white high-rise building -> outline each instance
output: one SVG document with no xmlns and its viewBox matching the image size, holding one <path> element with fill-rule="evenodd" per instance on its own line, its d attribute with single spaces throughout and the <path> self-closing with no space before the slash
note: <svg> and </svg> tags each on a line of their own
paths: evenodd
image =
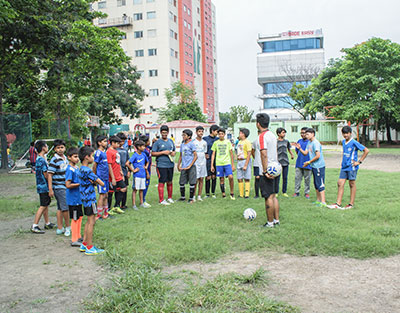
<svg viewBox="0 0 400 313">
<path fill-rule="evenodd" d="M 299 84 L 308 85 L 312 78 L 316 77 L 325 65 L 323 33 L 321 29 L 316 30 L 302 31 L 289 31 L 274 35 L 259 35 L 258 41 L 261 51 L 257 56 L 257 62 L 258 82 L 263 91 L 260 97 L 263 101 L 261 111 L 269 114 L 274 119 L 297 119 L 301 118 L 299 113 L 292 109 L 290 105 L 291 99 L 288 94 L 294 83 Z"/>
<path fill-rule="evenodd" d="M 142 103 L 142 112 L 138 119 L 123 118 L 123 124 L 129 124 L 131 131 L 137 123 L 149 126 L 157 122 L 158 118 L 158 110 L 166 105 L 166 100 L 164 94 L 165 89 L 170 88 L 173 83 L 179 80 L 185 84 L 194 87 L 202 110 L 207 117 L 209 122 L 216 122 L 218 118 L 218 109 L 216 75 L 215 16 L 215 8 L 210 0 L 104 0 L 93 3 L 92 8 L 107 14 L 107 18 L 94 20 L 94 24 L 100 27 L 116 27 L 126 34 L 120 44 L 128 56 L 132 57 L 132 63 L 142 75 L 139 83 L 148 95 Z"/>
</svg>

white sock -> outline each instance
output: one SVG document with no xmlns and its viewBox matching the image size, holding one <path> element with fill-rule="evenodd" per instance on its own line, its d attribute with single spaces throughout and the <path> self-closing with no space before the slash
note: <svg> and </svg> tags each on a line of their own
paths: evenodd
<svg viewBox="0 0 400 313">
<path fill-rule="evenodd" d="M 34 224 L 33 223 L 32 228 L 38 227 L 40 225 L 36 224 Z"/>
<path fill-rule="evenodd" d="M 46 225 L 50 225 L 51 223 L 52 222 L 48 222 L 47 224 L 46 222 Z"/>
</svg>

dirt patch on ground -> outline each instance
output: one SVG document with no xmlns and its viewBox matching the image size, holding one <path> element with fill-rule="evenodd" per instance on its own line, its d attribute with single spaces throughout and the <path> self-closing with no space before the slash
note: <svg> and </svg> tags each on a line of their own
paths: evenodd
<svg viewBox="0 0 400 313">
<path fill-rule="evenodd" d="M 177 274 L 189 271 L 194 271 L 200 274 L 201 279 L 211 279 L 220 274 L 228 273 L 251 274 L 260 267 L 267 271 L 269 282 L 262 290 L 266 297 L 283 301 L 300 308 L 302 312 L 400 312 L 400 256 L 383 259 L 359 260 L 336 257 L 301 257 L 283 254 L 269 253 L 259 254 L 246 252 L 236 254 L 222 259 L 215 263 L 195 263 L 165 268 L 165 272 L 169 274 Z"/>
<path fill-rule="evenodd" d="M 367 156 L 366 160 L 364 162 L 360 167 L 362 169 L 376 170 L 386 172 L 400 172 L 400 155 L 386 154 L 372 154 Z M 342 152 L 337 152 L 330 151 L 328 152 L 324 152 L 325 160 L 327 168 L 340 168 L 342 159 Z"/>
<path fill-rule="evenodd" d="M 87 297 L 97 283 L 105 283 L 98 278 L 105 280 L 102 268 L 97 265 L 93 258 L 85 255 L 69 245 L 70 239 L 63 236 L 57 236 L 54 231 L 48 231 L 43 235 L 32 234 L 28 232 L 33 219 L 31 216 L 30 218 L 6 222 L 0 221 L 0 249 L 1 253 L 0 262 L 0 312 L 50 312 L 54 313 L 63 312 L 80 312 L 82 308 L 82 300 Z"/>
</svg>

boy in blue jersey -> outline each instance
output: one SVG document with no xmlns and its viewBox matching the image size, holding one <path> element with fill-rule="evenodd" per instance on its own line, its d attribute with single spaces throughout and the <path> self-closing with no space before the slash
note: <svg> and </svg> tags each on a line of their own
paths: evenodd
<svg viewBox="0 0 400 313">
<path fill-rule="evenodd" d="M 210 128 L 210 135 L 202 138 L 206 141 L 207 145 L 206 160 L 207 174 L 205 186 L 206 198 L 210 197 L 210 189 L 213 198 L 216 198 L 215 194 L 216 186 L 217 182 L 216 173 L 211 171 L 211 163 L 212 151 L 211 149 L 215 141 L 219 139 L 218 136 L 218 132 L 219 126 L 217 125 L 212 125 Z M 216 168 L 216 165 L 214 161 L 214 168 Z"/>
<path fill-rule="evenodd" d="M 310 183 L 311 179 L 312 171 L 310 166 L 303 167 L 303 164 L 309 160 L 309 155 L 304 155 L 301 153 L 299 153 L 299 149 L 296 148 L 297 158 L 295 168 L 295 189 L 293 197 L 299 197 L 300 195 L 301 184 L 304 177 L 304 195 L 306 199 L 310 199 Z M 302 127 L 300 134 L 302 138 L 296 142 L 298 143 L 303 150 L 306 150 L 307 146 L 309 142 L 306 136 L 306 131 L 308 127 Z M 295 145 L 297 144 L 292 144 Z"/>
<path fill-rule="evenodd" d="M 96 194 L 94 186 L 96 183 L 104 187 L 104 182 L 96 176 L 90 168 L 89 165 L 93 163 L 94 159 L 93 155 L 95 149 L 85 146 L 79 149 L 79 158 L 82 165 L 79 170 L 78 174 L 79 182 L 79 189 L 84 210 L 84 213 L 87 217 L 87 221 L 85 225 L 83 241 L 80 247 L 80 251 L 85 253 L 85 255 L 95 255 L 105 251 L 104 250 L 96 248 L 93 244 L 92 240 L 97 211 L 96 200 Z"/>
<path fill-rule="evenodd" d="M 139 190 L 140 207 L 144 208 L 148 208 L 150 206 L 144 204 L 144 200 L 143 195 L 144 191 L 146 188 L 146 181 L 149 177 L 149 174 L 147 170 L 148 164 L 148 159 L 144 151 L 146 147 L 144 142 L 140 140 L 137 140 L 134 145 L 136 149 L 136 151 L 132 156 L 126 163 L 126 165 L 134 175 L 134 181 L 132 195 L 132 203 L 133 209 L 137 210 L 136 201 L 136 194 Z"/>
<path fill-rule="evenodd" d="M 332 209 L 349 209 L 353 208 L 355 200 L 356 194 L 356 181 L 357 173 L 359 166 L 365 159 L 369 152 L 368 148 L 367 148 L 352 138 L 352 130 L 350 126 L 344 126 L 342 129 L 342 134 L 344 138 L 342 142 L 343 150 L 343 155 L 340 174 L 338 182 L 338 189 L 337 200 L 335 204 L 327 206 Z M 349 182 L 350 190 L 350 203 L 344 207 L 341 206 L 341 204 L 343 197 L 346 180 L 350 181 Z M 364 151 L 360 159 L 358 159 L 358 151 Z"/>
<path fill-rule="evenodd" d="M 60 139 L 56 139 L 54 142 L 54 149 L 55 153 L 53 157 L 50 162 L 48 170 L 49 196 L 51 197 L 55 196 L 57 203 L 57 227 L 56 234 L 60 235 L 64 233 L 65 236 L 70 236 L 71 234 L 69 210 L 66 200 L 65 171 L 68 165 L 68 161 L 64 153 L 66 148 L 64 140 Z M 63 219 L 65 223 L 65 228 L 64 230 L 63 223 Z"/>
<path fill-rule="evenodd" d="M 45 224 L 44 229 L 51 229 L 55 227 L 55 224 L 49 222 L 48 207 L 50 205 L 51 199 L 49 195 L 48 182 L 47 180 L 48 176 L 48 166 L 47 161 L 45 156 L 48 152 L 48 148 L 47 144 L 43 141 L 37 141 L 35 145 L 35 149 L 38 154 L 35 165 L 36 169 L 35 171 L 37 190 L 38 195 L 39 193 L 40 205 L 35 216 L 33 224 L 31 228 L 31 232 L 39 234 L 43 234 L 46 232 L 40 228 L 38 224 L 42 215 L 44 216 Z"/>
<path fill-rule="evenodd" d="M 67 150 L 67 156 L 69 163 L 66 170 L 66 193 L 67 203 L 69 207 L 69 213 L 71 220 L 71 246 L 75 246 L 79 247 L 82 241 L 81 234 L 81 228 L 83 212 L 82 209 L 82 203 L 80 194 L 79 189 L 79 182 L 78 173 L 79 169 L 77 165 L 79 161 L 79 157 L 78 155 L 79 151 L 78 148 L 72 147 Z"/>
<path fill-rule="evenodd" d="M 146 178 L 146 187 L 143 193 L 143 204 L 148 207 L 152 207 L 151 206 L 150 204 L 146 202 L 146 196 L 149 188 L 151 176 L 152 157 L 151 156 L 152 147 L 150 145 L 150 140 L 148 136 L 144 135 L 143 135 L 138 138 L 141 140 L 145 143 L 146 147 L 144 151 L 144 153 L 146 156 L 148 160 L 148 165 L 147 169 L 149 176 L 148 174 L 148 178 Z"/>
<path fill-rule="evenodd" d="M 310 160 L 303 163 L 303 168 L 311 165 L 314 181 L 314 186 L 316 190 L 317 199 L 315 203 L 319 206 L 326 206 L 325 193 L 325 162 L 323 156 L 322 150 L 322 146 L 319 141 L 315 137 L 315 131 L 313 128 L 309 128 L 305 131 L 306 137 L 309 141 L 306 150 L 301 148 L 300 144 L 295 145 L 298 150 L 304 155 L 309 155 Z"/>
<path fill-rule="evenodd" d="M 194 197 L 195 189 L 197 178 L 197 172 L 195 163 L 197 159 L 196 147 L 191 140 L 193 134 L 191 130 L 185 129 L 182 134 L 182 142 L 180 148 L 180 156 L 178 162 L 177 168 L 181 173 L 179 181 L 180 187 L 181 196 L 180 201 L 185 201 L 185 184 L 189 183 L 190 189 L 189 203 L 194 203 Z"/>
<path fill-rule="evenodd" d="M 96 137 L 96 142 L 98 149 L 95 153 L 94 157 L 93 172 L 96 175 L 104 182 L 104 186 L 97 185 L 99 194 L 98 205 L 98 210 L 97 214 L 96 219 L 102 218 L 105 219 L 109 217 L 108 195 L 109 189 L 109 168 L 108 164 L 106 151 L 108 144 L 108 139 L 105 135 L 100 135 Z"/>
</svg>

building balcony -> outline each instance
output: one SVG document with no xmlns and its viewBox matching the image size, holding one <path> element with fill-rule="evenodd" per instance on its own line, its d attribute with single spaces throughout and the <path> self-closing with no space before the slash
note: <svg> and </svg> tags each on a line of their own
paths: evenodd
<svg viewBox="0 0 400 313">
<path fill-rule="evenodd" d="M 133 18 L 128 16 L 121 16 L 123 17 L 109 18 L 100 18 L 95 20 L 94 23 L 96 26 L 104 28 L 114 27 L 131 26 L 133 25 Z"/>
</svg>

